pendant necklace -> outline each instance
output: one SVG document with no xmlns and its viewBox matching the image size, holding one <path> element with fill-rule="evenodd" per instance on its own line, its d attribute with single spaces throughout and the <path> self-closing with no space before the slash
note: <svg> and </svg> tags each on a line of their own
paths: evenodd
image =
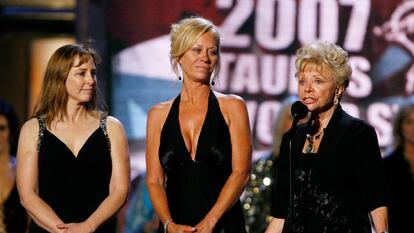
<svg viewBox="0 0 414 233">
<path fill-rule="evenodd" d="M 305 152 L 308 154 L 313 153 L 314 149 L 313 147 L 315 142 L 319 140 L 324 132 L 324 128 L 323 130 L 314 136 L 310 135 L 311 134 L 306 134 L 306 140 L 308 141 L 308 145 L 306 147 Z"/>
</svg>

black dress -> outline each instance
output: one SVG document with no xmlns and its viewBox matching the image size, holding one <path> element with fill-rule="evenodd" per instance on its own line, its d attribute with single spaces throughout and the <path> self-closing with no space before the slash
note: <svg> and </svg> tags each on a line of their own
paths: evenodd
<svg viewBox="0 0 414 233">
<path fill-rule="evenodd" d="M 174 223 L 194 226 L 202 220 L 215 203 L 224 185 L 232 171 L 231 160 L 232 162 L 232 153 L 229 129 L 220 110 L 218 101 L 214 94 L 210 91 L 207 113 L 201 130 L 195 156 L 195 160 L 192 160 L 191 156 L 186 147 L 181 131 L 179 123 L 179 111 L 180 95 L 174 100 L 168 116 L 161 133 L 159 152 L 159 158 L 167 178 L 166 189 L 169 207 Z M 246 232 L 243 213 L 239 200 L 219 220 L 213 232 L 216 233 L 241 233 Z M 158 232 L 163 232 L 161 223 Z"/>
<path fill-rule="evenodd" d="M 410 170 L 410 165 L 406 158 L 405 159 L 403 148 L 398 148 L 389 155 L 384 160 L 389 190 L 389 204 L 388 208 L 389 218 L 389 231 L 393 233 L 406 233 L 412 226 L 412 212 L 414 209 L 414 177 Z"/>
<path fill-rule="evenodd" d="M 70 149 L 60 140 L 56 136 L 46 129 L 45 121 L 43 117 L 38 117 L 39 123 L 38 161 L 39 173 L 38 177 L 39 185 L 39 195 L 55 212 L 65 223 L 82 222 L 86 220 L 98 207 L 101 203 L 109 194 L 109 186 L 112 170 L 112 165 L 110 151 L 110 145 L 106 130 L 106 115 L 102 114 L 100 122 L 100 127 L 93 132 L 82 147 L 76 157 Z M 99 227 L 95 232 L 102 233 L 115 233 L 115 219 L 112 219 Z M 47 232 L 39 227 L 32 221 L 29 233 Z"/>
<path fill-rule="evenodd" d="M 8 197 L 5 201 L 3 206 L 4 216 L 4 222 L 6 226 L 6 233 L 24 233 L 27 231 L 28 221 L 28 216 L 25 209 L 20 203 L 20 199 L 18 193 L 17 187 L 15 184 Z M 15 160 L 12 156 L 13 167 L 15 164 Z"/>
</svg>

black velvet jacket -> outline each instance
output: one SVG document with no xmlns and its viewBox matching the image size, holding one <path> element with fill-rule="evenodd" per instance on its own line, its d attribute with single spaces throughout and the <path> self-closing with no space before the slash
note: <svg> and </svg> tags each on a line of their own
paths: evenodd
<svg viewBox="0 0 414 233">
<path fill-rule="evenodd" d="M 292 222 L 294 227 L 292 231 L 297 232 L 349 232 L 370 232 L 368 213 L 378 207 L 386 205 L 385 177 L 380 150 L 374 128 L 363 121 L 349 115 L 338 105 L 326 128 L 317 153 L 310 155 L 303 154 L 302 150 L 306 139 L 306 134 L 309 128 L 307 124 L 299 125 L 294 133 L 292 144 Z M 289 212 L 289 146 L 289 140 L 293 131 L 287 131 L 282 140 L 280 157 L 275 179 L 275 188 L 272 200 L 272 216 L 279 218 L 286 219 Z"/>
</svg>

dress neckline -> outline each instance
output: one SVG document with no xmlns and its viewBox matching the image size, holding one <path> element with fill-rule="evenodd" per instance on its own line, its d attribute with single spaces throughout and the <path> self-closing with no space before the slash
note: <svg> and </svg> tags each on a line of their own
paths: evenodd
<svg viewBox="0 0 414 233">
<path fill-rule="evenodd" d="M 201 141 L 202 143 L 202 138 L 204 135 L 207 119 L 209 117 L 211 101 L 212 95 L 214 95 L 210 89 L 210 92 L 208 98 L 208 104 L 206 114 L 205 114 L 201 129 L 200 130 L 199 135 L 197 140 L 197 144 L 195 150 L 194 157 L 193 159 L 192 155 L 187 147 L 185 143 L 184 136 L 183 136 L 179 118 L 179 109 L 181 97 L 181 94 L 178 95 L 175 101 L 176 107 L 176 119 L 178 126 L 179 136 L 181 144 L 181 145 L 187 156 L 187 158 L 193 162 L 197 162 L 199 157 L 198 155 L 200 144 Z"/>
</svg>

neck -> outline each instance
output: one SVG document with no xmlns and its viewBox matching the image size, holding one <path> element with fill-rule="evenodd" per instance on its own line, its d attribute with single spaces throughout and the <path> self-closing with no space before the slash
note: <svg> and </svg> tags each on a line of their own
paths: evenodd
<svg viewBox="0 0 414 233">
<path fill-rule="evenodd" d="M 89 114 L 84 105 L 71 103 L 68 102 L 66 110 L 67 115 L 65 116 L 64 121 L 68 121 L 74 123 L 78 121 L 78 120 L 82 118 L 86 118 Z"/>
<path fill-rule="evenodd" d="M 412 158 L 414 159 L 414 145 L 410 144 L 408 144 L 406 143 L 404 147 L 404 153 L 407 157 Z"/>
<path fill-rule="evenodd" d="M 0 165 L 2 168 L 7 167 L 10 163 L 10 157 L 9 153 L 5 152 L 7 151 L 2 151 L 0 154 Z M 4 170 L 2 169 L 0 168 L 0 170 Z"/>
<path fill-rule="evenodd" d="M 210 91 L 210 86 L 205 84 L 198 83 L 194 83 L 186 84 L 184 81 L 183 87 L 181 93 L 181 101 L 186 102 L 197 103 L 208 98 Z"/>
<path fill-rule="evenodd" d="M 319 125 L 319 128 L 314 132 L 318 132 L 322 130 L 327 127 L 328 124 L 336 108 L 336 105 L 334 105 L 326 111 L 316 113 L 314 117 L 315 120 L 318 121 Z"/>
</svg>

